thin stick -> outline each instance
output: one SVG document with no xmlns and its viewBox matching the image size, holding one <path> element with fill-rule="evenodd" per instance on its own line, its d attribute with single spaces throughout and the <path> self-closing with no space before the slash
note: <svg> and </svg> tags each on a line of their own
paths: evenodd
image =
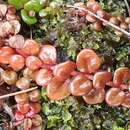
<svg viewBox="0 0 130 130">
<path fill-rule="evenodd" d="M 124 0 L 126 7 L 129 15 L 130 17 L 130 8 L 127 0 Z"/>
<path fill-rule="evenodd" d="M 30 25 L 30 38 L 31 40 L 33 36 L 32 35 L 32 27 Z"/>
<path fill-rule="evenodd" d="M 20 94 L 29 92 L 34 90 L 38 88 L 39 87 L 34 87 L 32 88 L 31 88 L 24 90 L 12 93 L 0 96 L 0 99 L 2 99 L 6 98 Z"/>
<path fill-rule="evenodd" d="M 70 5 L 67 5 L 67 7 L 71 8 L 75 8 L 86 12 L 98 19 L 107 24 L 119 31 L 123 33 L 129 37 L 130 37 L 130 33 L 126 31 L 123 29 L 122 29 L 119 27 L 104 19 L 90 11 L 90 10 L 79 7 Z"/>
</svg>

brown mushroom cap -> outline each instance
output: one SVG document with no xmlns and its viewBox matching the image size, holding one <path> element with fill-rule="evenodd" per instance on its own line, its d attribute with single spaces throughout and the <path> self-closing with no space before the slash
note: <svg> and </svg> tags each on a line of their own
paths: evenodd
<svg viewBox="0 0 130 130">
<path fill-rule="evenodd" d="M 89 93 L 83 96 L 84 101 L 88 104 L 95 104 L 102 103 L 104 101 L 105 97 L 105 93 L 104 89 L 100 90 L 92 89 Z"/>
<path fill-rule="evenodd" d="M 89 93 L 89 92 L 92 88 L 92 83 L 89 79 L 88 81 L 87 78 L 83 75 L 78 75 L 74 77 L 73 77 L 71 81 L 70 80 L 69 89 L 72 95 L 77 96 L 81 96 L 85 94 Z"/>
<path fill-rule="evenodd" d="M 24 42 L 24 37 L 23 36 L 18 34 L 19 35 L 15 35 L 9 38 L 9 43 L 10 47 L 20 49 L 22 49 L 24 45 L 25 41 Z"/>
<path fill-rule="evenodd" d="M 100 89 L 104 88 L 106 83 L 112 79 L 112 73 L 111 72 L 103 71 L 101 72 L 97 72 L 94 76 L 93 80 L 93 84 L 94 88 Z"/>
<path fill-rule="evenodd" d="M 82 72 L 91 73 L 92 73 L 98 70 L 101 64 L 101 61 L 97 54 L 92 50 L 90 49 L 84 49 L 80 52 L 79 53 L 76 60 L 77 69 Z"/>
<path fill-rule="evenodd" d="M 1 21 L 3 22 L 0 22 L 0 37 L 5 38 L 3 37 L 8 37 L 10 34 L 14 34 L 15 32 L 15 30 L 9 21 L 4 21 L 6 22 Z"/>
<path fill-rule="evenodd" d="M 124 100 L 125 94 L 125 93 L 118 88 L 111 88 L 106 92 L 106 96 L 105 99 L 108 104 L 108 105 L 113 106 L 117 106 L 121 105 Z"/>
<path fill-rule="evenodd" d="M 14 29 L 14 34 L 18 34 L 20 32 L 21 26 L 20 22 L 17 20 L 10 20 L 9 22 L 12 26 Z"/>
<path fill-rule="evenodd" d="M 130 93 L 129 93 L 125 95 L 124 102 L 123 100 L 122 106 L 129 108 L 130 108 Z"/>
<path fill-rule="evenodd" d="M 71 81 L 67 81 L 63 82 L 59 81 L 55 78 L 54 77 L 47 87 L 47 96 L 52 100 L 60 100 L 65 98 L 70 95 L 69 88 L 68 89 L 69 83 Z"/>
<path fill-rule="evenodd" d="M 115 71 L 113 79 L 113 83 L 117 86 L 118 86 L 124 83 L 125 81 L 130 80 L 130 69 L 126 67 L 121 67 L 119 68 Z"/>
</svg>

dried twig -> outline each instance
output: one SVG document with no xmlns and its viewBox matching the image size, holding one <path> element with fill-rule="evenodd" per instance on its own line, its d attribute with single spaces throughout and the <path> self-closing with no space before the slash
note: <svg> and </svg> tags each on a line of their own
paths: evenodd
<svg viewBox="0 0 130 130">
<path fill-rule="evenodd" d="M 130 17 L 130 7 L 127 0 L 124 0 L 126 7 L 129 15 Z"/>
<path fill-rule="evenodd" d="M 24 90 L 12 93 L 0 96 L 0 99 L 2 99 L 6 98 L 20 94 L 29 92 L 34 90 L 38 88 L 39 87 L 34 87 L 32 88 L 31 88 Z"/>
<path fill-rule="evenodd" d="M 93 16 L 103 22 L 110 26 L 123 33 L 129 37 L 130 37 L 130 33 L 126 31 L 123 29 L 122 29 L 119 27 L 104 19 L 90 11 L 90 10 L 80 7 L 69 5 L 66 6 L 70 8 L 75 8 L 80 10 L 83 11 L 87 12 L 88 13 L 92 16 Z"/>
</svg>

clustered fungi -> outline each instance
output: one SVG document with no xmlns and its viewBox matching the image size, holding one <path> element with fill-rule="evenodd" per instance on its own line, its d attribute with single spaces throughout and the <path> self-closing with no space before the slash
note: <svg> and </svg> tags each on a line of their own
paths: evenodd
<svg viewBox="0 0 130 130">
<path fill-rule="evenodd" d="M 25 61 L 24 54 L 24 56 L 18 54 L 17 52 L 20 52 L 19 49 L 23 48 L 23 45 L 27 44 L 24 46 L 24 53 L 28 52 L 27 53 L 26 55 L 30 54 L 32 52 L 31 49 L 35 50 L 32 55 L 37 53 L 37 47 L 39 50 L 39 47 L 35 41 L 30 42 L 28 38 L 25 44 L 24 38 L 23 36 L 18 34 L 21 28 L 21 25 L 19 21 L 20 19 L 16 14 L 16 10 L 14 9 L 16 8 L 11 5 L 8 6 L 4 4 L 0 4 L 0 47 L 1 45 L 0 52 L 0 78 L 1 90 L 2 88 L 0 95 L 7 93 L 5 89 L 1 87 L 10 86 L 14 89 L 14 86 L 18 86 L 16 88 L 21 89 L 19 90 L 24 90 L 32 86 L 31 80 L 28 77 L 28 69 L 23 70 L 23 75 L 25 76 L 20 77 L 19 71 L 24 67 Z M 25 93 L 17 95 L 15 95 L 16 107 L 12 110 L 15 114 L 15 119 L 14 126 L 21 124 L 23 125 L 24 129 L 28 129 L 30 128 L 35 130 L 36 129 L 41 129 L 42 125 L 42 119 L 40 115 L 38 114 L 41 110 L 40 99 L 40 91 L 37 89 L 29 93 Z M 2 99 L 0 99 L 0 106 L 2 110 L 3 105 L 6 101 Z M 31 42 L 32 46 L 28 48 L 28 45 L 29 47 Z M 13 62 L 9 62 L 11 61 L 11 58 Z M 28 44 L 29 41 L 29 46 Z"/>
<path fill-rule="evenodd" d="M 39 45 L 39 53 L 35 55 L 32 54 L 32 49 L 30 55 L 25 55 L 24 51 L 20 50 L 20 53 L 10 53 L 10 55 L 8 58 L 9 53 L 2 55 L 3 53 L 0 54 L 0 62 L 4 64 L 9 64 L 11 70 L 2 71 L 1 74 L 2 80 L 8 84 L 11 85 L 15 84 L 19 89 L 24 90 L 29 88 L 32 81 L 36 82 L 37 85 L 44 87 L 46 87 L 47 91 L 47 96 L 52 100 L 60 100 L 65 98 L 71 94 L 75 96 L 82 96 L 86 103 L 91 104 L 95 104 L 103 102 L 105 98 L 107 103 L 111 106 L 117 106 L 122 105 L 126 107 L 130 107 L 129 104 L 129 86 L 127 82 L 125 86 L 124 84 L 126 82 L 130 79 L 130 71 L 127 67 L 123 67 L 119 68 L 114 72 L 114 77 L 111 72 L 105 71 L 100 71 L 101 60 L 98 56 L 93 50 L 89 49 L 83 49 L 77 56 L 76 63 L 72 61 L 66 61 L 62 63 L 57 64 L 56 62 L 57 56 L 56 52 L 56 48 L 50 45 L 43 45 L 40 47 Z M 23 68 L 23 77 L 18 78 L 17 71 L 21 70 Z M 24 95 L 25 96 L 18 96 L 21 103 L 22 97 L 25 103 L 29 97 Z M 13 49 L 6 46 L 2 46 L 0 51 L 6 48 Z M 30 43 L 35 43 L 36 41 L 30 39 Z M 109 90 L 106 86 L 112 86 Z M 3 62 L 3 59 L 6 59 L 6 62 Z M 114 82 L 111 81 L 112 77 Z M 22 57 L 22 61 L 20 57 Z M 16 102 L 20 102 L 16 100 Z M 35 44 L 38 45 L 40 44 Z"/>
<path fill-rule="evenodd" d="M 103 10 L 101 4 L 97 2 L 94 0 L 90 0 L 85 4 L 81 2 L 79 3 L 75 3 L 73 8 L 70 8 L 67 14 L 68 14 L 67 25 L 66 27 L 71 31 L 78 31 L 82 29 L 86 24 L 91 24 L 91 26 L 95 31 L 99 32 L 103 30 L 103 28 L 108 26 L 108 23 L 113 23 L 111 24 L 115 25 L 121 29 L 126 30 L 124 31 L 129 31 L 130 29 L 130 17 L 118 16 L 113 16 L 109 13 Z M 122 32 L 116 29 L 114 30 L 115 34 L 121 37 L 123 34 Z M 101 17 L 98 19 L 86 11 L 82 10 L 83 9 L 87 9 L 89 11 L 90 11 L 99 17 Z M 109 22 L 105 23 L 107 22 L 102 22 L 100 18 L 104 19 L 105 20 Z M 83 8 L 81 9 L 78 8 Z"/>
<path fill-rule="evenodd" d="M 113 74 L 107 71 L 101 71 L 100 68 L 102 62 L 100 58 L 93 50 L 89 49 L 83 49 L 77 56 L 76 63 L 72 61 L 66 61 L 62 63 L 57 64 L 57 56 L 56 47 L 49 45 L 42 45 L 38 43 L 32 39 L 26 39 L 21 35 L 18 34 L 20 30 L 20 26 L 19 19 L 15 14 L 15 8 L 12 6 L 0 5 L 2 9 L 0 13 L 1 20 L 0 25 L 1 48 L 0 49 L 0 62 L 1 66 L 0 71 L 0 80 L 1 84 L 5 83 L 9 85 L 13 85 L 21 90 L 25 90 L 29 88 L 34 85 L 45 87 L 47 91 L 47 95 L 50 100 L 61 100 L 65 98 L 70 95 L 77 96 L 82 96 L 84 100 L 87 104 L 96 104 L 101 103 L 105 100 L 108 105 L 113 106 L 117 106 L 121 105 L 129 108 L 130 106 L 129 81 L 130 77 L 130 69 L 126 67 L 122 67 L 117 69 Z M 42 119 L 39 113 L 41 109 L 40 100 L 40 93 L 38 89 L 31 92 L 15 95 L 15 100 L 17 104 L 15 112 L 15 120 L 14 125 L 22 124 L 24 127 L 24 129 L 32 129 L 37 130 L 41 128 L 42 124 Z M 89 1 L 87 4 L 87 8 L 101 17 L 107 20 L 125 30 L 128 30 L 130 22 L 130 18 L 125 18 L 121 16 L 117 18 L 112 16 L 102 10 L 100 4 L 94 1 Z M 88 22 L 93 23 L 93 26 L 96 31 L 101 31 L 103 28 L 103 26 L 107 26 L 99 20 L 83 11 L 76 10 L 76 15 L 85 17 Z M 115 33 L 121 36 L 121 32 L 116 30 Z M 85 8 L 83 4 L 81 4 L 82 7 Z M 4 68 L 6 65 L 6 69 Z"/>
</svg>

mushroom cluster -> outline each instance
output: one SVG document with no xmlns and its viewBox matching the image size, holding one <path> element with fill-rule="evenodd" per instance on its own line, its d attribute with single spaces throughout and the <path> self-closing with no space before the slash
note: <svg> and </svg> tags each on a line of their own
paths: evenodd
<svg viewBox="0 0 130 130">
<path fill-rule="evenodd" d="M 20 19 L 18 15 L 17 16 L 16 11 L 15 7 L 14 7 L 11 5 L 8 6 L 4 4 L 0 4 L 0 37 L 2 38 L 6 38 L 16 34 L 19 33 L 20 29 L 20 25 L 19 20 Z"/>
<path fill-rule="evenodd" d="M 14 126 L 23 125 L 23 127 L 25 130 L 29 129 L 34 130 L 41 130 L 42 126 L 42 117 L 38 114 L 41 110 L 41 106 L 39 101 L 40 99 L 40 91 L 37 89 L 33 91 L 27 94 L 28 93 L 18 94 L 20 95 L 15 95 L 15 100 L 17 104 L 16 107 L 15 115 L 15 119 Z"/>
<path fill-rule="evenodd" d="M 10 5 L 0 4 L 0 67 L 0 77 L 1 91 L 0 95 L 5 94 L 4 92 L 4 88 L 1 87 L 9 86 L 17 90 L 24 90 L 29 88 L 33 85 L 32 80 L 29 76 L 33 77 L 32 76 L 30 72 L 32 71 L 27 68 L 23 70 L 25 63 L 25 57 L 31 55 L 29 54 L 34 55 L 38 53 L 39 51 L 39 45 L 33 40 L 25 40 L 23 36 L 18 34 L 21 28 L 21 25 L 19 21 L 20 20 L 17 14 L 16 15 L 16 10 L 14 6 Z M 40 99 L 40 91 L 37 89 L 33 91 L 28 93 L 24 93 L 17 95 L 15 95 L 16 106 L 14 110 L 13 111 L 15 115 L 15 121 L 14 125 L 23 124 L 24 128 L 25 129 L 29 129 L 31 128 L 35 130 L 41 129 L 42 125 L 42 119 L 40 115 L 38 114 L 41 110 Z M 0 104 L 2 108 L 2 105 L 4 100 L 0 98 Z M 24 50 L 23 55 L 20 53 L 22 52 L 20 49 Z M 21 77 L 21 71 L 23 75 Z"/>
<path fill-rule="evenodd" d="M 47 91 L 47 95 L 50 100 L 62 100 L 70 95 L 77 96 L 81 96 L 87 104 L 97 104 L 106 101 L 107 104 L 111 106 L 122 106 L 130 108 L 130 88 L 129 84 L 130 76 L 130 69 L 126 67 L 122 67 L 117 69 L 114 73 L 107 71 L 101 71 L 100 67 L 102 63 L 101 59 L 93 50 L 88 48 L 81 50 L 77 56 L 76 62 L 69 60 L 62 63 L 57 63 L 57 52 L 55 47 L 51 45 L 43 45 L 39 43 L 33 39 L 25 39 L 23 35 L 18 34 L 20 30 L 20 24 L 14 8 L 13 6 L 0 5 L 0 15 L 1 19 L 0 24 L 0 44 L 1 42 L 0 51 L 0 84 L 6 83 L 11 86 L 15 87 L 21 91 L 26 90 L 34 86 L 44 87 Z M 39 88 L 28 93 L 17 94 L 14 98 L 16 103 L 15 112 L 15 120 L 14 125 L 16 126 L 22 124 L 25 130 L 29 129 L 34 130 L 40 130 L 42 126 L 42 119 L 39 113 L 41 110 L 40 99 L 40 95 Z M 127 30 L 130 23 L 130 18 L 126 18 L 126 19 L 121 16 L 120 18 L 112 17 L 107 13 L 102 10 L 100 4 L 94 1 L 89 1 L 87 4 L 87 8 L 101 17 L 107 20 L 125 30 Z M 86 20 L 92 23 L 96 31 L 101 31 L 103 26 L 107 26 L 104 23 L 87 13 L 83 11 L 78 11 L 78 15 L 85 16 Z M 82 3 L 75 5 L 86 8 Z"/>
<path fill-rule="evenodd" d="M 75 30 L 74 28 L 80 28 L 80 30 L 82 26 L 86 23 L 86 24 L 91 23 L 92 28 L 96 31 L 102 31 L 105 26 L 109 26 L 108 25 L 106 22 L 102 22 L 100 19 L 101 18 L 105 20 L 106 20 L 114 25 L 118 26 L 119 27 L 124 30 L 129 31 L 130 29 L 130 17 L 118 16 L 111 16 L 110 13 L 107 12 L 103 10 L 101 4 L 97 2 L 94 0 L 90 0 L 85 4 L 81 2 L 79 3 L 75 3 L 74 6 L 75 8 L 74 8 L 69 9 L 68 13 L 70 18 L 72 18 L 67 21 L 69 21 L 67 25 L 74 25 L 72 26 L 75 27 L 73 28 L 75 32 Z M 85 11 L 81 9 L 86 9 L 90 11 L 99 17 L 100 18 L 98 19 L 86 11 Z M 115 30 L 115 34 L 122 37 L 123 33 L 116 29 Z M 67 27 L 72 30 L 73 29 L 69 26 Z M 79 22 L 74 26 L 76 22 L 77 21 Z M 78 8 L 75 7 L 80 7 Z M 80 26 L 76 26 L 79 25 L 80 25 Z M 81 24 L 78 24 L 79 23 Z"/>
<path fill-rule="evenodd" d="M 114 72 L 114 77 L 111 72 L 105 71 L 99 71 L 101 64 L 101 59 L 93 50 L 89 49 L 83 49 L 77 56 L 76 63 L 72 61 L 66 61 L 62 63 L 57 64 L 57 56 L 56 47 L 49 45 L 42 45 L 38 44 L 35 40 L 31 39 L 26 39 L 23 46 L 21 49 L 13 48 L 6 46 L 1 47 L 0 52 L 0 64 L 7 64 L 11 69 L 4 71 L 1 75 L 3 81 L 10 85 L 14 85 L 18 88 L 22 90 L 28 89 L 32 85 L 30 84 L 34 82 L 39 86 L 45 87 L 47 90 L 47 96 L 52 100 L 60 100 L 65 98 L 70 95 L 78 96 L 82 96 L 86 103 L 91 104 L 95 104 L 103 102 L 105 100 L 111 106 L 117 106 L 122 105 L 126 107 L 130 107 L 129 104 L 129 84 L 127 83 L 130 78 L 129 73 L 130 75 L 130 70 L 126 67 L 122 67 L 118 69 Z M 21 96 L 17 95 L 15 99 L 17 103 L 22 102 L 27 102 L 28 96 L 24 94 Z M 34 96 L 35 96 L 34 100 L 37 101 L 40 99 L 37 91 L 33 91 L 35 92 Z M 22 70 L 23 77 L 18 76 L 17 72 Z M 33 102 L 32 96 L 30 101 Z M 107 86 L 111 87 L 109 90 Z M 111 82 L 112 78 L 113 76 L 113 80 Z"/>
</svg>

